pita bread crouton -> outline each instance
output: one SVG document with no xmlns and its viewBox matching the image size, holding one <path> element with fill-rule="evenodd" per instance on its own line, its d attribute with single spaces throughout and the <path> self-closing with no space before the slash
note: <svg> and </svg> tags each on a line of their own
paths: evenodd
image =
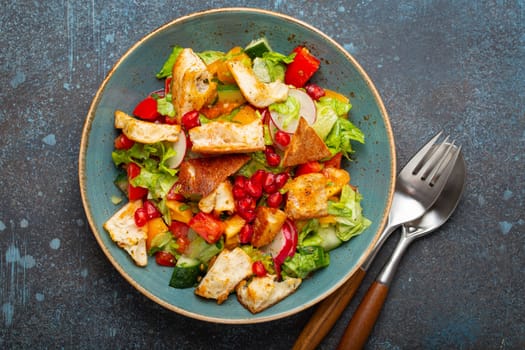
<svg viewBox="0 0 525 350">
<path fill-rule="evenodd" d="M 265 150 L 263 125 L 261 119 L 256 119 L 250 123 L 244 124 L 234 122 L 220 121 L 210 122 L 193 128 L 189 130 L 189 136 L 192 142 L 192 151 L 197 153 L 212 154 L 246 153 Z"/>
<path fill-rule="evenodd" d="M 219 305 L 226 300 L 231 292 L 233 292 L 238 283 L 252 275 L 252 261 L 249 255 L 244 252 L 241 248 L 238 247 L 231 250 L 224 249 L 217 257 L 215 261 L 201 281 L 195 290 L 195 294 L 210 299 L 216 299 Z"/>
<path fill-rule="evenodd" d="M 270 243 L 278 233 L 287 218 L 287 214 L 280 209 L 261 206 L 256 208 L 256 217 L 254 221 L 253 228 L 252 245 L 257 248 L 261 247 Z"/>
<path fill-rule="evenodd" d="M 109 233 L 111 238 L 117 245 L 125 250 L 132 258 L 135 263 L 139 266 L 147 266 L 147 255 L 146 246 L 147 232 L 144 228 L 139 227 L 135 224 L 134 215 L 135 211 L 142 206 L 142 200 L 137 200 L 135 201 L 131 201 L 126 204 L 120 209 L 109 219 L 102 225 Z"/>
<path fill-rule="evenodd" d="M 285 211 L 288 216 L 294 220 L 300 220 L 326 216 L 328 213 L 328 194 L 326 188 L 328 180 L 322 173 L 310 173 L 297 177 L 286 184 L 287 194 L 287 198 L 285 206 Z"/>
<path fill-rule="evenodd" d="M 179 178 L 176 184 L 179 193 L 186 197 L 193 197 L 198 196 L 206 197 L 231 175 L 240 169 L 244 164 L 250 160 L 250 156 L 242 154 L 233 154 L 220 156 L 189 159 L 182 162 L 179 169 Z"/>
<path fill-rule="evenodd" d="M 243 281 L 237 286 L 236 291 L 237 297 L 240 303 L 251 312 L 254 314 L 260 312 L 282 300 L 297 290 L 303 280 L 296 278 L 288 278 L 280 282 L 276 280 L 276 276 L 265 276 L 263 277 L 255 277 L 250 280 L 252 281 Z"/>
<path fill-rule="evenodd" d="M 313 128 L 309 126 L 305 119 L 301 117 L 296 131 L 292 136 L 289 144 L 285 150 L 284 153 L 282 165 L 285 167 L 298 165 L 312 161 L 320 160 L 331 156 L 331 152 L 320 137 L 317 134 Z"/>
<path fill-rule="evenodd" d="M 151 144 L 163 141 L 175 142 L 179 139 L 179 135 L 181 131 L 180 125 L 159 124 L 151 122 L 140 120 L 131 116 L 120 110 L 116 110 L 114 114 L 115 118 L 114 123 L 115 128 L 122 129 L 122 132 L 131 140 L 146 144 Z"/>
<path fill-rule="evenodd" d="M 176 113 L 176 117 L 179 122 L 184 114 L 193 110 L 199 110 L 206 105 L 212 102 L 217 94 L 216 83 L 212 81 L 213 76 L 208 70 L 206 65 L 192 49 L 188 48 L 184 48 L 177 58 L 172 70 L 172 78 L 171 82 L 172 102 Z"/>
</svg>

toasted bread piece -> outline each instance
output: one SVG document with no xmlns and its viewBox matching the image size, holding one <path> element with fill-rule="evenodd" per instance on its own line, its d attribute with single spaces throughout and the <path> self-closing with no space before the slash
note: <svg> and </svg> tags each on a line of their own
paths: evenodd
<svg viewBox="0 0 525 350">
<path fill-rule="evenodd" d="M 208 213 L 214 212 L 218 216 L 224 212 L 232 213 L 235 208 L 235 203 L 232 191 L 232 184 L 228 181 L 223 181 L 218 185 L 216 189 L 207 196 L 201 199 L 198 204 L 199 209 L 203 212 Z"/>
<path fill-rule="evenodd" d="M 281 102 L 287 99 L 289 88 L 287 85 L 279 81 L 268 83 L 264 83 L 258 80 L 252 68 L 245 66 L 242 61 L 231 60 L 227 62 L 228 68 L 232 74 L 244 97 L 253 105 L 259 108 L 264 108 L 275 102 Z"/>
<path fill-rule="evenodd" d="M 305 119 L 301 117 L 296 131 L 292 136 L 289 145 L 285 148 L 282 165 L 286 167 L 293 166 L 309 162 L 323 159 L 331 156 L 331 152 L 320 137 L 317 134 L 313 128 L 309 126 Z"/>
<path fill-rule="evenodd" d="M 285 212 L 276 208 L 275 208 L 261 206 L 256 208 L 256 217 L 254 221 L 253 228 L 252 245 L 257 248 L 261 247 L 272 242 L 286 220 L 287 216 Z"/>
<path fill-rule="evenodd" d="M 180 125 L 159 124 L 140 120 L 128 115 L 122 111 L 116 110 L 114 114 L 115 116 L 114 126 L 118 129 L 122 129 L 122 132 L 130 139 L 134 141 L 146 144 L 152 144 L 157 142 L 166 141 L 175 142 L 179 139 L 179 135 L 181 131 Z"/>
<path fill-rule="evenodd" d="M 246 153 L 265 150 L 263 125 L 261 119 L 257 119 L 248 124 L 243 124 L 232 122 L 222 121 L 218 121 L 207 123 L 189 130 L 189 136 L 192 143 L 192 151 L 197 153 L 212 154 Z"/>
<path fill-rule="evenodd" d="M 224 181 L 231 175 L 240 169 L 250 159 L 250 155 L 240 154 L 227 155 L 211 157 L 197 158 L 186 160 L 181 163 L 179 171 L 179 177 L 177 184 L 179 193 L 187 197 L 191 197 L 200 196 L 205 197 L 215 190 L 220 183 Z"/>
<path fill-rule="evenodd" d="M 320 172 L 328 179 L 326 187 L 327 195 L 329 197 L 339 194 L 345 185 L 349 184 L 350 180 L 350 174 L 346 170 L 338 168 L 325 168 Z"/>
<path fill-rule="evenodd" d="M 285 211 L 288 216 L 295 220 L 300 220 L 326 216 L 328 213 L 328 197 L 326 189 L 326 185 L 328 180 L 322 173 L 310 173 L 297 177 L 286 184 L 287 194 L 287 198 L 285 206 Z"/>
<path fill-rule="evenodd" d="M 243 281 L 237 286 L 236 291 L 237 297 L 240 303 L 251 312 L 254 314 L 260 312 L 282 300 L 297 290 L 303 280 L 296 278 L 289 278 L 279 282 L 277 281 L 276 276 L 266 276 L 264 277 L 255 277 L 250 280 L 252 281 Z"/>
<path fill-rule="evenodd" d="M 237 247 L 230 251 L 226 249 L 219 254 L 214 262 L 195 290 L 195 294 L 210 299 L 216 299 L 219 305 L 226 300 L 231 292 L 233 292 L 238 283 L 252 275 L 252 259 L 241 248 Z"/>
<path fill-rule="evenodd" d="M 189 48 L 184 48 L 177 58 L 172 70 L 171 90 L 172 94 L 172 102 L 176 113 L 176 117 L 179 122 L 184 114 L 193 110 L 199 110 L 206 105 L 212 102 L 217 94 L 216 83 L 212 81 L 213 75 L 209 72 L 205 63 Z"/>
<path fill-rule="evenodd" d="M 147 233 L 143 228 L 136 226 L 134 219 L 134 214 L 137 208 L 142 207 L 142 200 L 135 200 L 127 203 L 120 209 L 109 219 L 102 225 L 109 233 L 112 240 L 120 247 L 127 251 L 127 252 L 138 266 L 147 266 L 147 256 L 146 245 Z"/>
</svg>

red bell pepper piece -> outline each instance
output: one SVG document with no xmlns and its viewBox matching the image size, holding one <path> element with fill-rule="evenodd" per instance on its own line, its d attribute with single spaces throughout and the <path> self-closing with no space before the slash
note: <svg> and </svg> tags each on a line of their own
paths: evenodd
<svg viewBox="0 0 525 350">
<path fill-rule="evenodd" d="M 296 55 L 291 63 L 287 67 L 285 74 L 285 83 L 294 86 L 298 88 L 303 87 L 306 83 L 314 74 L 319 68 L 320 64 L 320 60 L 313 56 L 306 47 L 302 46 L 297 46 L 293 51 Z"/>
<path fill-rule="evenodd" d="M 153 121 L 157 119 L 160 115 L 157 110 L 157 101 L 153 97 L 149 96 L 142 101 L 134 108 L 133 114 L 141 119 L 149 121 Z"/>
</svg>

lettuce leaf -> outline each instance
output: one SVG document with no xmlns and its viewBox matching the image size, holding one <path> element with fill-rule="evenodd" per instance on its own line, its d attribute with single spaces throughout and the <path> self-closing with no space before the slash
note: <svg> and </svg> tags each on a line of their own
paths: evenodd
<svg viewBox="0 0 525 350">
<path fill-rule="evenodd" d="M 172 50 L 171 54 L 170 55 L 163 65 L 161 69 L 155 76 L 159 79 L 165 78 L 172 75 L 172 69 L 179 55 L 182 51 L 183 47 L 179 46 L 175 46 Z"/>
<path fill-rule="evenodd" d="M 149 145 L 136 143 L 128 150 L 116 150 L 112 152 L 112 159 L 116 166 L 125 165 L 133 162 L 141 167 L 141 171 L 139 175 L 131 180 L 132 185 L 148 188 L 151 198 L 156 199 L 163 198 L 171 188 L 177 179 L 177 169 L 172 169 L 167 166 L 167 160 L 175 155 L 176 151 L 171 147 L 169 143 L 161 142 Z"/>
<path fill-rule="evenodd" d="M 342 190 L 339 202 L 328 201 L 328 213 L 335 216 L 336 222 L 336 236 L 343 241 L 347 241 L 351 238 L 361 233 L 370 226 L 371 221 L 362 215 L 362 208 L 360 202 L 362 198 L 361 194 L 348 185 L 345 185 Z"/>
</svg>

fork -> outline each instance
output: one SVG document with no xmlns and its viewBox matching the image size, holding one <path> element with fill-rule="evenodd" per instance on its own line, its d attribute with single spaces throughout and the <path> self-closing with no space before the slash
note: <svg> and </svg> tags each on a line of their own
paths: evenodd
<svg viewBox="0 0 525 350">
<path fill-rule="evenodd" d="M 448 135 L 440 145 L 433 147 L 444 132 L 440 131 L 415 154 L 398 174 L 390 211 L 384 228 L 365 261 L 349 280 L 340 288 L 321 303 L 299 336 L 294 345 L 293 350 L 315 349 L 332 327 L 355 294 L 367 271 L 380 249 L 391 233 L 403 224 L 418 219 L 432 206 L 442 191 L 454 167 L 459 152 L 454 152 L 454 142 L 448 142 Z"/>
</svg>

